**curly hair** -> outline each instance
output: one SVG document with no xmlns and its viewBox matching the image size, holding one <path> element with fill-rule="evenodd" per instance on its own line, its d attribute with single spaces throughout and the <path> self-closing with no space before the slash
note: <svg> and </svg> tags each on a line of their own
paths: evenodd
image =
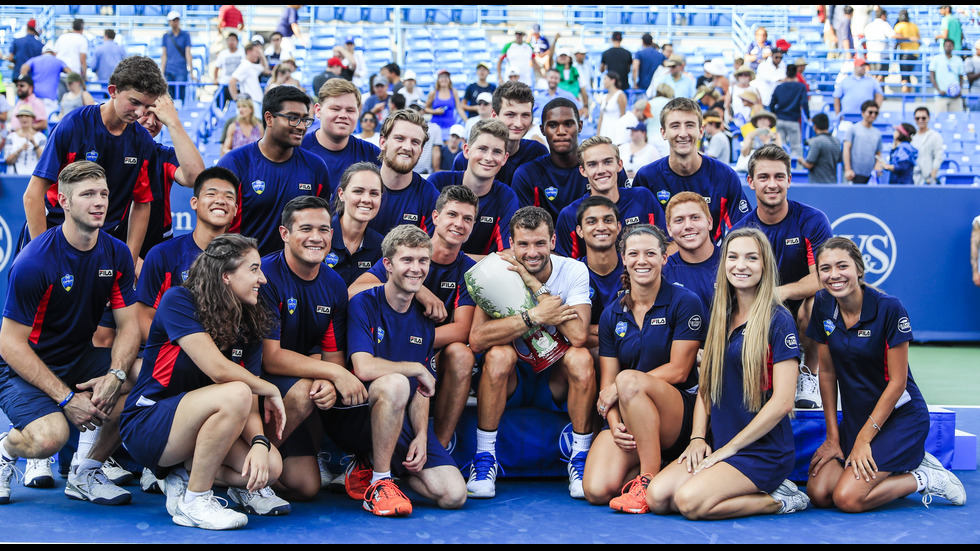
<svg viewBox="0 0 980 551">
<path fill-rule="evenodd" d="M 183 286 L 189 289 L 193 296 L 199 321 L 219 349 L 225 350 L 240 340 L 253 342 L 264 337 L 272 326 L 272 318 L 261 299 L 256 305 L 243 304 L 222 281 L 222 276 L 235 271 L 241 266 L 247 253 L 258 248 L 256 239 L 235 234 L 224 234 L 215 238 L 193 263 Z"/>
</svg>

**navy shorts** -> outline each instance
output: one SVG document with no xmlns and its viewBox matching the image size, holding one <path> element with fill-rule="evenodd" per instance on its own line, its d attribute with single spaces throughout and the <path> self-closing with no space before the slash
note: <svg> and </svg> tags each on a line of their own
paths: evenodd
<svg viewBox="0 0 980 551">
<path fill-rule="evenodd" d="M 120 434 L 123 445 L 135 461 L 159 474 L 158 478 L 165 478 L 167 470 L 160 467 L 171 467 L 159 465 L 159 461 L 168 441 L 177 407 L 186 394 L 185 392 L 161 400 L 151 405 L 130 407 L 125 408 L 120 417 Z"/>
<path fill-rule="evenodd" d="M 515 369 L 517 376 L 517 385 L 514 392 L 507 399 L 505 408 L 532 407 L 557 412 L 567 412 L 567 402 L 557 402 L 550 389 L 550 379 L 554 366 L 548 368 L 536 374 L 531 365 L 519 359 L 516 364 Z M 474 390 L 479 389 L 479 381 L 482 374 L 482 368 L 485 356 L 481 354 L 476 357 L 480 367 L 479 371 L 473 376 L 472 386 Z"/>
<path fill-rule="evenodd" d="M 366 404 L 349 408 L 333 408 L 320 412 L 326 434 L 340 448 L 346 453 L 368 457 L 372 450 L 370 408 Z M 416 434 L 406 413 L 406 415 L 398 441 L 391 460 L 391 471 L 398 476 L 409 474 L 403 464 L 408 452 L 410 445 Z M 427 428 L 427 444 L 425 469 L 448 465 L 457 466 L 449 453 L 438 440 L 430 423 Z"/>
<path fill-rule="evenodd" d="M 314 447 L 311 434 L 304 423 L 300 423 L 294 430 L 281 444 L 278 448 L 283 458 L 307 456 L 315 456 L 317 451 Z M 262 378 L 276 386 L 280 390 L 280 394 L 283 398 L 302 378 L 267 374 L 263 373 Z M 260 396 L 259 401 L 260 412 L 264 415 L 264 400 Z"/>
<path fill-rule="evenodd" d="M 0 405 L 15 429 L 22 430 L 33 421 L 54 413 L 62 413 L 62 409 L 58 407 L 58 403 L 42 391 L 24 380 L 14 372 L 12 368 L 3 363 L 0 367 Z M 111 365 L 111 348 L 98 348 L 89 346 L 73 363 L 60 366 L 48 366 L 52 373 L 71 389 L 76 390 L 75 385 L 106 375 Z"/>
</svg>

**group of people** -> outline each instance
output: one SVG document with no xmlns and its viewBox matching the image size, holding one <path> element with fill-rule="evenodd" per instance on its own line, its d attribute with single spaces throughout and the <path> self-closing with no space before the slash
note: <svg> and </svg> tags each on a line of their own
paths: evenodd
<svg viewBox="0 0 980 551">
<path fill-rule="evenodd" d="M 449 170 L 425 179 L 415 171 L 432 128 L 418 110 L 397 109 L 382 120 L 378 147 L 353 136 L 362 108 L 359 89 L 344 79 L 327 79 L 312 106 L 307 93 L 291 85 L 274 86 L 261 97 L 261 139 L 233 149 L 207 170 L 178 118 L 160 67 L 147 57 L 124 58 L 109 79 L 109 102 L 72 111 L 55 129 L 23 196 L 27 222 L 11 272 L 0 332 L 0 405 L 13 426 L 0 439 L 0 504 L 10 501 L 17 459 L 27 458 L 26 485 L 53 486 L 48 458 L 62 450 L 73 426 L 81 432 L 64 491 L 69 498 L 111 505 L 127 504 L 132 496 L 109 477 L 119 443 L 144 469 L 140 486 L 164 492 L 167 512 L 178 525 L 218 530 L 245 526 L 247 515 L 221 505 L 213 490 L 223 486 L 231 503 L 248 514 L 281 516 L 334 481 L 375 516 L 405 516 L 413 507 L 393 477 L 445 510 L 496 495 L 497 443 L 514 436 L 497 431 L 506 408 L 525 404 L 568 413 L 573 430 L 568 475 L 570 496 L 625 512 L 680 513 L 692 519 L 795 512 L 813 504 L 860 512 L 916 491 L 963 504 L 964 486 L 923 449 L 929 416 L 907 366 L 911 324 L 899 301 L 863 284 L 863 258 L 852 242 L 831 236 L 828 218 L 815 208 L 788 200 L 790 157 L 776 145 L 755 151 L 747 172 L 759 206 L 753 212 L 731 167 L 697 151 L 703 131 L 702 108 L 692 99 L 675 97 L 660 111 L 660 128 L 670 154 L 638 169 L 630 186 L 619 147 L 602 135 L 578 143 L 583 121 L 575 101 L 556 97 L 540 108 L 541 130 L 549 147 L 527 139 L 535 106 L 534 91 L 522 82 L 506 82 L 493 90 L 490 117 L 475 124 Z M 463 274 L 492 252 L 503 258 L 535 298 L 535 306 L 505 318 L 485 312 L 468 290 Z M 827 439 L 814 457 L 806 495 L 787 478 L 796 459 L 788 415 L 795 404 L 827 411 Z M 447 450 L 472 388 L 477 398 L 476 450 L 466 478 Z M 520 336 L 541 327 L 568 345 L 565 354 L 539 373 L 527 361 Z M 174 183 L 193 188 L 194 231 L 174 238 L 168 221 L 170 189 Z M 320 454 L 325 436 L 354 460 L 335 478 Z M 151 140 L 165 125 L 171 132 L 173 148 Z M 838 385 L 845 414 L 839 429 L 835 415 Z"/>
</svg>

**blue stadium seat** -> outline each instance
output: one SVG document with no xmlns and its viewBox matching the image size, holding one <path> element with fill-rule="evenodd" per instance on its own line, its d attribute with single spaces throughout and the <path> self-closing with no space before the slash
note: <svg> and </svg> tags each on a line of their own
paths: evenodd
<svg viewBox="0 0 980 551">
<path fill-rule="evenodd" d="M 469 25 L 473 24 L 477 22 L 479 16 L 479 12 L 477 8 L 471 7 L 463 7 L 462 9 L 458 10 L 459 14 L 459 20 L 455 21 L 455 22 L 460 24 Z"/>
<path fill-rule="evenodd" d="M 437 10 L 433 9 L 417 8 L 402 8 L 402 18 L 403 22 L 413 24 L 433 24 L 435 21 L 435 15 Z"/>
<path fill-rule="evenodd" d="M 376 23 L 383 23 L 387 22 L 391 19 L 391 15 L 393 8 L 383 8 L 375 7 L 367 8 L 361 7 L 361 20 Z"/>
<path fill-rule="evenodd" d="M 507 5 L 493 5 L 481 10 L 481 17 L 486 24 L 502 24 L 507 22 Z"/>
</svg>

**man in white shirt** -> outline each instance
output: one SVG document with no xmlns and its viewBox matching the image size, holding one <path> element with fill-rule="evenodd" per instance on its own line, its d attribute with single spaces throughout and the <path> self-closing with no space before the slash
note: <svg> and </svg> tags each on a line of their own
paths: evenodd
<svg viewBox="0 0 980 551">
<path fill-rule="evenodd" d="M 888 55 L 881 53 L 889 48 L 890 41 L 895 35 L 895 31 L 887 20 L 887 12 L 883 9 L 877 9 L 876 18 L 864 28 L 865 46 L 868 52 L 866 58 L 871 65 L 871 70 L 875 72 L 872 76 L 878 81 L 883 82 L 889 67 Z"/>
<path fill-rule="evenodd" d="M 239 39 L 237 34 L 233 32 L 228 34 L 225 40 L 227 48 L 218 53 L 213 66 L 213 80 L 224 88 L 229 82 L 231 76 L 241 63 L 244 58 L 243 52 L 239 47 Z M 226 88 L 224 92 L 226 99 L 231 99 Z"/>
<path fill-rule="evenodd" d="M 237 101 L 240 93 L 247 93 L 255 105 L 255 112 L 261 113 L 260 106 L 263 96 L 263 92 L 259 79 L 259 75 L 272 73 L 261 63 L 262 49 L 258 43 L 254 42 L 245 47 L 245 58 L 231 76 L 228 85 L 228 89 L 232 100 Z"/>
<path fill-rule="evenodd" d="M 769 58 L 759 64 L 756 78 L 751 84 L 759 91 L 762 103 L 767 109 L 771 101 L 772 94 L 777 84 L 786 78 L 786 65 L 782 63 L 785 52 L 779 48 L 774 48 Z"/>
<path fill-rule="evenodd" d="M 64 62 L 72 72 L 80 74 L 84 82 L 86 80 L 88 47 L 89 47 L 88 39 L 83 35 L 84 23 L 83 19 L 74 19 L 72 26 L 72 31 L 62 34 L 56 41 L 54 47 L 56 57 Z M 67 91 L 67 85 L 63 79 L 59 89 L 58 97 L 59 103 L 62 95 Z"/>
<path fill-rule="evenodd" d="M 531 60 L 533 56 L 533 49 L 525 40 L 526 33 L 519 29 L 515 31 L 515 40 L 506 44 L 498 61 L 498 84 L 504 84 L 504 79 L 502 69 L 504 60 L 506 59 L 510 68 L 517 70 L 520 76 L 519 80 L 533 87 L 535 83 L 531 65 Z"/>
<path fill-rule="evenodd" d="M 406 98 L 406 105 L 410 105 L 419 101 L 423 96 L 423 92 L 418 88 L 415 71 L 407 70 L 405 72 L 404 78 L 402 79 L 403 87 L 399 89 L 397 93 L 400 94 Z"/>
</svg>

